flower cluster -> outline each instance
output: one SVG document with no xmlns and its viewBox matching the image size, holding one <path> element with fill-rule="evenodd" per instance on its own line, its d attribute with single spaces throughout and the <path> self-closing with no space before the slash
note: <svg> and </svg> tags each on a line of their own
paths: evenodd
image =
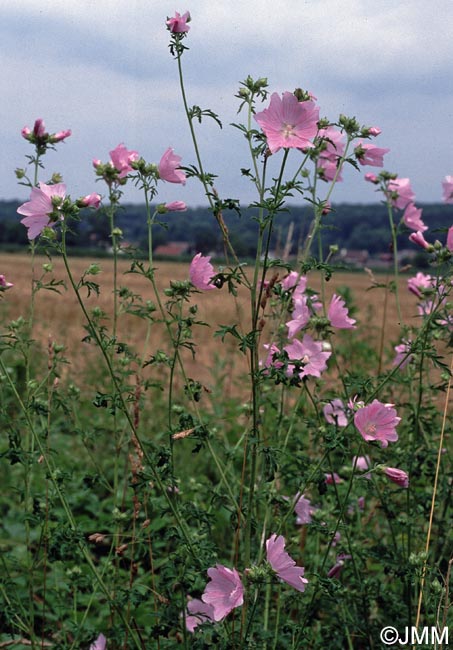
<svg viewBox="0 0 453 650">
<path fill-rule="evenodd" d="M 39 118 L 35 120 L 35 122 L 32 130 L 28 126 L 24 126 L 21 132 L 22 137 L 31 143 L 35 145 L 40 154 L 44 153 L 47 147 L 63 141 L 72 134 L 71 130 L 63 130 L 55 133 L 49 134 L 46 129 L 43 119 Z"/>
<path fill-rule="evenodd" d="M 235 609 L 243 605 L 244 599 L 244 587 L 239 573 L 235 568 L 231 569 L 218 563 L 215 567 L 209 568 L 207 572 L 209 580 L 200 599 L 190 599 L 187 606 L 186 619 L 186 627 L 191 633 L 200 625 L 207 622 L 220 622 Z M 276 576 L 297 590 L 303 592 L 308 581 L 304 576 L 304 568 L 298 566 L 285 550 L 286 543 L 284 537 L 273 534 L 266 542 L 266 553 L 267 561 Z"/>
<path fill-rule="evenodd" d="M 42 233 L 44 229 L 48 227 L 53 228 L 57 223 L 61 222 L 64 218 L 77 216 L 79 208 L 88 207 L 98 208 L 100 204 L 101 198 L 98 194 L 93 193 L 79 199 L 76 203 L 72 203 L 71 198 L 66 196 L 66 186 L 63 182 L 52 185 L 47 185 L 40 182 L 38 187 L 32 187 L 30 200 L 22 204 L 16 211 L 25 217 L 20 221 L 27 229 L 27 235 L 29 240 L 33 240 Z"/>
<path fill-rule="evenodd" d="M 337 329 L 354 329 L 356 321 L 350 317 L 345 302 L 340 296 L 333 294 L 328 307 L 325 319 L 322 313 L 323 307 L 316 294 L 308 293 L 307 288 L 307 278 L 293 271 L 287 275 L 275 289 L 276 295 L 281 295 L 282 291 L 289 299 L 289 307 L 290 319 L 286 323 L 288 338 L 288 343 L 280 348 L 274 343 L 264 345 L 267 355 L 261 365 L 266 369 L 272 368 L 278 370 L 284 367 L 287 378 L 296 378 L 300 380 L 310 376 L 319 378 L 327 368 L 327 362 L 331 355 L 330 345 L 327 341 L 316 340 L 306 331 L 312 321 Z M 295 337 L 301 332 L 303 333 L 301 340 Z"/>
</svg>

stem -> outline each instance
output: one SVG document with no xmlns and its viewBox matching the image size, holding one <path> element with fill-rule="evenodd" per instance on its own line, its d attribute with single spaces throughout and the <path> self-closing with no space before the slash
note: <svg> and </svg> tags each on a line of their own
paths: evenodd
<svg viewBox="0 0 453 650">
<path fill-rule="evenodd" d="M 155 482 L 166 500 L 184 538 L 190 552 L 196 561 L 198 561 L 198 555 L 193 545 L 185 524 L 181 517 L 171 496 L 166 489 L 159 474 L 150 457 L 138 432 L 135 427 L 120 386 L 119 381 L 113 369 L 110 358 L 105 349 L 105 347 L 88 313 L 72 274 L 67 257 L 65 239 L 65 227 L 63 221 L 62 236 L 62 254 L 65 268 L 71 285 L 87 322 L 88 328 L 96 343 L 100 350 L 105 362 L 117 396 L 131 432 L 136 439 L 145 459 L 149 465 Z"/>
<path fill-rule="evenodd" d="M 450 375 L 447 387 L 445 398 L 441 431 L 439 442 L 434 482 L 431 503 L 429 522 L 425 547 L 425 556 L 420 584 L 420 588 L 415 626 L 418 630 L 421 614 L 421 608 L 423 597 L 426 575 L 429 549 L 431 538 L 437 492 L 438 481 L 440 469 L 445 430 L 446 426 L 448 409 L 451 387 L 451 379 L 453 371 L 453 354 L 450 365 Z"/>
<path fill-rule="evenodd" d="M 399 322 L 400 326 L 403 324 L 400 301 L 399 294 L 399 274 L 397 254 L 397 229 L 394 222 L 393 216 L 393 212 L 391 203 L 388 199 L 387 204 L 387 209 L 392 240 L 394 268 L 395 293 L 397 310 Z"/>
<path fill-rule="evenodd" d="M 49 457 L 43 444 L 39 436 L 36 431 L 27 409 L 20 396 L 4 364 L 2 357 L 0 355 L 0 367 L 4 374 L 27 423 L 28 428 L 35 441 L 46 468 L 48 476 L 64 510 L 68 523 L 73 531 L 77 531 L 77 526 L 70 507 L 64 495 L 61 490 L 55 475 L 55 468 L 50 464 Z M 78 541 L 78 545 L 91 571 L 111 606 L 117 611 L 122 621 L 135 641 L 137 648 L 141 647 L 139 640 L 136 636 L 134 630 L 131 629 L 121 609 L 116 607 L 111 598 L 110 593 L 106 585 L 98 571 L 84 543 Z"/>
</svg>

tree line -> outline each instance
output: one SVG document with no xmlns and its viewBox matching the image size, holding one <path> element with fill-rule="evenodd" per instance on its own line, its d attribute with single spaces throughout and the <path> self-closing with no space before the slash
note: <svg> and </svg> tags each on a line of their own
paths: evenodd
<svg viewBox="0 0 453 650">
<path fill-rule="evenodd" d="M 391 241 L 388 211 L 384 204 L 342 204 L 334 205 L 331 211 L 323 217 L 322 243 L 326 253 L 332 244 L 347 250 L 366 250 L 372 255 L 389 252 Z M 183 212 L 163 214 L 153 230 L 153 248 L 173 241 L 188 242 L 192 250 L 204 253 L 222 253 L 222 237 L 216 220 L 208 208 L 198 207 Z M 287 245 L 291 254 L 295 254 L 309 231 L 313 213 L 312 207 L 294 205 L 275 217 L 271 243 L 271 248 L 279 254 Z M 108 217 L 102 209 L 97 212 L 81 213 L 81 222 L 73 222 L 67 244 L 81 249 L 107 251 L 111 244 Z M 227 210 L 222 213 L 233 245 L 239 257 L 249 257 L 255 255 L 258 225 L 256 209 L 247 208 L 240 210 Z M 118 209 L 114 221 L 123 233 L 123 241 L 147 250 L 146 206 L 137 204 L 127 204 Z M 27 246 L 28 242 L 25 229 L 17 213 L 18 201 L 0 201 L 0 247 L 4 250 L 20 249 Z M 424 222 L 428 225 L 430 239 L 437 238 L 444 242 L 446 230 L 453 224 L 453 210 L 449 205 L 435 203 L 422 205 Z M 407 238 L 410 231 L 403 227 L 398 242 L 400 248 L 413 248 Z"/>
</svg>

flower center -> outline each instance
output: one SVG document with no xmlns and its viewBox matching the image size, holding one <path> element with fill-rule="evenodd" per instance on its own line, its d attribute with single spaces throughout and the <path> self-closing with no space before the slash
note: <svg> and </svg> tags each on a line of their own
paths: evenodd
<svg viewBox="0 0 453 650">
<path fill-rule="evenodd" d="M 376 425 L 372 423 L 368 423 L 370 424 L 367 424 L 366 429 L 365 428 L 367 434 L 370 435 L 375 435 L 376 433 Z"/>
<path fill-rule="evenodd" d="M 284 138 L 288 138 L 294 135 L 294 125 L 290 124 L 284 124 L 281 130 L 281 133 Z"/>
</svg>

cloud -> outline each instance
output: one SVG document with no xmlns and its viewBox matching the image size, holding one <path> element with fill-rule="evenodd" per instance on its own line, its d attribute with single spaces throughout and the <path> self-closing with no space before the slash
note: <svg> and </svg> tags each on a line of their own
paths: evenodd
<svg viewBox="0 0 453 650">
<path fill-rule="evenodd" d="M 190 10 L 193 19 L 183 60 L 189 102 L 218 111 L 227 128 L 221 133 L 209 122 L 198 129 L 209 169 L 221 173 L 226 193 L 233 195 L 240 186 L 236 169 L 247 164 L 241 138 L 227 126 L 237 118 L 235 92 L 246 75 L 269 77 L 270 90 L 280 92 L 300 86 L 315 92 L 323 114 L 334 120 L 340 112 L 356 115 L 360 122 L 379 125 L 384 129 L 378 145 L 390 147 L 389 166 L 404 176 L 413 176 L 414 186 L 422 198 L 435 198 L 439 193 L 436 178 L 451 172 L 451 126 L 453 103 L 450 67 L 453 54 L 451 31 L 453 12 L 450 0 L 436 0 L 436 11 L 420 0 L 296 0 L 262 0 L 252 3 L 229 0 L 192 0 L 178 10 Z M 169 36 L 164 25 L 166 16 L 175 13 L 174 1 L 150 2 L 146 0 L 39 0 L 3 0 L 0 15 L 3 90 L 0 132 L 5 148 L 0 168 L 7 197 L 16 193 L 10 167 L 19 163 L 27 144 L 15 134 L 37 117 L 43 117 L 50 129 L 73 128 L 74 135 L 57 156 L 67 169 L 87 168 L 79 173 L 68 171 L 82 194 L 92 180 L 91 157 L 106 158 L 108 151 L 122 141 L 154 161 L 170 143 L 186 161 L 194 159 L 177 83 L 177 68 L 168 51 Z M 337 195 L 344 199 L 351 197 L 346 182 Z M 360 190 L 357 198 L 369 197 L 369 187 Z M 228 138 L 233 137 L 237 146 L 231 147 Z"/>
</svg>

